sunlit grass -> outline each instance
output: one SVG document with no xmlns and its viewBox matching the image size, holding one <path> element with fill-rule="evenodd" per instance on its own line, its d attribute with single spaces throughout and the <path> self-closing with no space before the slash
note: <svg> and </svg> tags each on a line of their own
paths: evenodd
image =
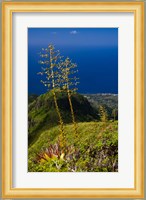
<svg viewBox="0 0 146 200">
<path fill-rule="evenodd" d="M 110 171 L 114 170 L 114 163 L 118 164 L 117 163 L 118 157 L 118 122 L 106 121 L 108 122 L 88 122 L 78 123 L 77 126 L 78 134 L 78 138 L 74 137 L 73 124 L 69 124 L 65 126 L 66 138 L 66 148 L 69 149 L 72 147 L 72 154 L 70 149 L 66 151 L 64 161 L 60 161 L 58 160 L 54 162 L 61 162 L 62 164 L 60 168 L 56 169 L 54 165 L 52 165 L 53 160 L 48 161 L 43 164 L 37 163 L 33 163 L 33 161 L 40 152 L 44 152 L 51 144 L 53 145 L 58 143 L 59 134 L 58 130 L 58 126 L 53 127 L 46 131 L 42 132 L 39 138 L 35 142 L 29 149 L 28 153 L 29 157 L 29 170 L 31 171 L 70 171 L 74 170 L 79 171 Z M 77 151 L 80 155 L 75 158 L 76 159 L 68 160 L 66 159 L 75 155 L 76 157 Z M 47 165 L 47 170 L 44 167 L 44 165 Z M 99 159 L 101 160 L 99 163 Z"/>
</svg>

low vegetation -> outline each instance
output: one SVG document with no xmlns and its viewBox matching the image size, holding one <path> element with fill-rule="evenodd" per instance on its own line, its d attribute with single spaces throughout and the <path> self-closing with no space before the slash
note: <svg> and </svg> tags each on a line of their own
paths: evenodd
<svg viewBox="0 0 146 200">
<path fill-rule="evenodd" d="M 118 170 L 118 125 L 117 121 L 112 122 L 111 120 L 107 122 L 85 122 L 77 124 L 78 130 L 78 139 L 73 137 L 73 125 L 69 124 L 65 126 L 66 138 L 64 148 L 61 148 L 59 137 L 58 127 L 56 126 L 52 128 L 41 133 L 40 137 L 38 139 L 34 144 L 29 147 L 28 156 L 29 154 L 28 168 L 29 172 L 90 172 L 113 172 Z"/>
</svg>

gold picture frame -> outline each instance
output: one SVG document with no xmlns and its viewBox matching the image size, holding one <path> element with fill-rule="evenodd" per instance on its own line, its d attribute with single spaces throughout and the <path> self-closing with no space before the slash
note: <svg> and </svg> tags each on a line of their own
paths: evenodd
<svg viewBox="0 0 146 200">
<path fill-rule="evenodd" d="M 2 5 L 2 197 L 5 198 L 78 198 L 144 198 L 144 3 L 142 2 L 71 2 L 3 2 Z M 12 21 L 12 14 L 16 12 L 134 12 L 134 31 L 135 45 L 134 52 L 135 64 L 134 73 L 135 71 L 134 80 L 134 108 L 135 110 L 134 123 L 134 188 L 130 189 L 131 188 L 73 188 L 69 189 L 65 188 L 13 188 L 12 185 L 12 91 Z"/>
</svg>

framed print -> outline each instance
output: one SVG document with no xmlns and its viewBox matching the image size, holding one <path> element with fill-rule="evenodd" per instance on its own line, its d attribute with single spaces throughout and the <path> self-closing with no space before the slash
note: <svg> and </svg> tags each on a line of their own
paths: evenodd
<svg viewBox="0 0 146 200">
<path fill-rule="evenodd" d="M 3 198 L 80 198 L 144 198 L 144 192 L 144 2 L 138 2 L 40 2 L 3 2 L 2 20 L 3 24 L 2 85 L 2 183 L 2 190 Z"/>
</svg>

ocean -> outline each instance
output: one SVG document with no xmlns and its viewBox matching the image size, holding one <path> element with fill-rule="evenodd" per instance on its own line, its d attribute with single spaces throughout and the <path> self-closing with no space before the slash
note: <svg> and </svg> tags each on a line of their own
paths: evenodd
<svg viewBox="0 0 146 200">
<path fill-rule="evenodd" d="M 78 91 L 80 93 L 86 94 L 107 93 L 111 93 L 118 94 L 118 46 L 93 46 L 95 45 L 89 46 L 69 46 L 56 46 L 56 50 L 60 50 L 61 55 L 65 57 L 69 57 L 72 61 L 77 64 L 79 72 L 78 73 L 79 80 Z M 41 66 L 38 62 L 40 58 L 38 53 L 41 51 L 42 46 L 36 45 L 32 45 L 34 46 L 29 45 L 28 48 L 28 94 L 35 94 L 39 95 L 45 93 L 48 89 L 40 82 L 41 76 L 36 74 L 41 71 Z"/>
</svg>

